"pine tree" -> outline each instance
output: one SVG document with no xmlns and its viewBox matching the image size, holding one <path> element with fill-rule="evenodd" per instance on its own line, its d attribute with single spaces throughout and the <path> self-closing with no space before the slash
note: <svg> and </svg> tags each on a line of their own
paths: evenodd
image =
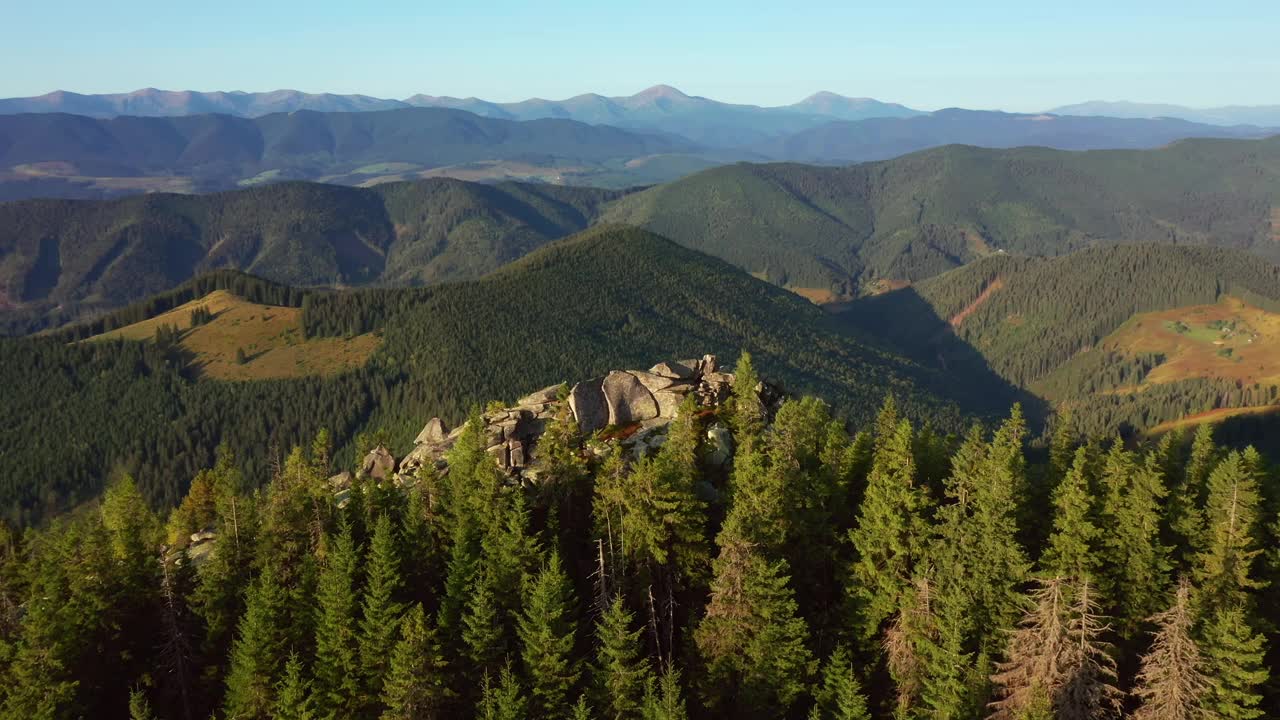
<svg viewBox="0 0 1280 720">
<path fill-rule="evenodd" d="M 289 659 L 285 667 L 284 676 L 276 690 L 277 697 L 272 718 L 276 720 L 315 720 L 316 716 L 312 702 L 310 683 L 304 678 L 302 662 L 295 653 Z"/>
<path fill-rule="evenodd" d="M 803 690 L 813 667 L 807 646 L 808 628 L 801 617 L 791 589 L 785 560 L 768 561 L 753 545 L 726 532 L 720 538 L 721 551 L 714 564 L 710 599 L 703 619 L 694 631 L 694 639 L 706 667 L 708 702 L 724 705 L 734 716 L 747 717 L 784 713 Z"/>
<path fill-rule="evenodd" d="M 382 694 L 382 702 L 386 709 L 381 716 L 381 720 L 432 720 L 448 717 L 449 692 L 446 662 L 442 654 L 434 629 L 430 627 L 422 607 L 419 603 L 408 610 L 400 624 L 401 637 L 391 654 L 390 668 Z"/>
<path fill-rule="evenodd" d="M 603 717 L 618 720 L 634 717 L 639 710 L 645 687 L 651 675 L 646 662 L 641 655 L 641 629 L 632 629 L 633 618 L 620 597 L 615 597 L 603 614 L 596 629 L 598 647 L 596 667 L 593 674 L 597 685 L 597 701 Z"/>
<path fill-rule="evenodd" d="M 1250 592 L 1263 586 L 1251 576 L 1255 558 L 1262 553 L 1257 547 L 1259 493 L 1258 484 L 1252 469 L 1256 465 L 1239 452 L 1231 452 L 1213 470 L 1208 479 L 1208 501 L 1205 514 L 1206 524 L 1202 536 L 1205 548 L 1196 557 L 1197 565 L 1195 574 L 1201 591 L 1200 601 L 1206 608 L 1229 608 L 1246 606 Z"/>
<path fill-rule="evenodd" d="M 466 649 L 465 654 L 476 672 L 497 674 L 508 653 L 506 632 L 504 628 L 505 619 L 501 613 L 494 591 L 495 583 L 487 566 L 474 583 L 462 620 L 461 636 Z"/>
<path fill-rule="evenodd" d="M 356 596 L 354 586 L 358 552 L 355 548 L 350 526 L 345 523 L 321 569 L 317 591 L 315 628 L 314 693 L 318 706 L 336 717 L 352 717 L 358 712 L 361 698 L 360 668 L 358 658 L 358 637 L 356 631 Z"/>
<path fill-rule="evenodd" d="M 375 698 L 383 685 L 390 663 L 389 651 L 394 645 L 403 607 L 396 599 L 402 591 L 399 569 L 400 560 L 396 550 L 396 540 L 391 519 L 385 513 L 376 521 L 366 562 L 367 568 L 362 612 L 359 627 L 360 667 L 364 675 L 364 695 Z"/>
<path fill-rule="evenodd" d="M 891 437 L 877 437 L 877 447 L 857 525 L 848 536 L 858 555 L 852 570 L 853 584 L 850 591 L 859 605 L 860 627 L 863 637 L 868 639 L 877 635 L 882 623 L 899 608 L 902 593 L 910 582 L 914 566 L 920 559 L 929 534 L 925 515 L 930 503 L 926 493 L 916 485 L 912 448 L 913 433 L 909 422 L 904 420 L 898 424 Z M 881 419 L 894 407 L 888 402 Z"/>
<path fill-rule="evenodd" d="M 838 646 L 824 664 L 821 675 L 821 681 L 815 692 L 815 702 L 809 714 L 809 720 L 871 720 L 868 704 L 856 675 L 850 654 L 844 646 Z"/>
<path fill-rule="evenodd" d="M 572 588 L 562 568 L 558 553 L 553 551 L 539 572 L 528 584 L 525 594 L 524 611 L 518 626 L 525 669 L 531 685 L 531 711 L 542 717 L 560 717 L 568 714 L 572 687 L 576 685 L 579 673 L 572 655 L 575 640 L 572 616 Z"/>
<path fill-rule="evenodd" d="M 1133 693 L 1140 705 L 1132 716 L 1133 720 L 1202 720 L 1205 716 L 1203 704 L 1208 687 L 1202 656 L 1193 634 L 1194 620 L 1190 597 L 1191 587 L 1185 580 L 1180 583 L 1172 607 L 1150 618 L 1156 627 L 1151 648 L 1143 658 Z"/>
<path fill-rule="evenodd" d="M 686 705 L 682 697 L 680 672 L 670 665 L 656 681 L 651 678 L 647 685 L 640 716 L 644 720 L 688 720 Z"/>
<path fill-rule="evenodd" d="M 1089 473 L 1091 463 L 1090 450 L 1083 446 L 1074 453 L 1074 458 L 1053 495 L 1054 512 L 1053 527 L 1048 546 L 1041 560 L 1043 571 L 1050 575 L 1082 578 L 1097 576 L 1099 565 L 1098 547 L 1102 533 L 1093 522 L 1093 512 Z"/>
<path fill-rule="evenodd" d="M 271 717 L 275 703 L 275 683 L 282 675 L 286 661 L 286 635 L 285 620 L 288 602 L 287 593 L 278 582 L 272 565 L 267 565 L 251 588 L 247 599 L 245 613 L 239 624 L 230 662 L 225 700 L 225 715 L 240 720 L 265 720 Z"/>
<path fill-rule="evenodd" d="M 503 668 L 497 686 L 492 683 L 489 675 L 485 675 L 482 684 L 482 696 L 477 708 L 477 720 L 527 720 L 529 716 L 526 712 L 527 704 L 518 681 L 508 666 Z"/>
<path fill-rule="evenodd" d="M 1217 608 L 1207 619 L 1203 627 L 1201 648 L 1204 654 L 1206 675 L 1210 683 L 1205 704 L 1210 716 L 1227 720 L 1247 720 L 1264 716 L 1258 706 L 1261 700 L 1260 689 L 1267 681 L 1269 673 L 1264 664 L 1264 637 L 1251 628 L 1243 608 Z"/>
</svg>

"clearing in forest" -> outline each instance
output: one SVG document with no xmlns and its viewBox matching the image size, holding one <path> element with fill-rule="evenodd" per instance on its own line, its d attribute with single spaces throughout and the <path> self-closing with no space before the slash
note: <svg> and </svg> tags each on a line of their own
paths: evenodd
<svg viewBox="0 0 1280 720">
<path fill-rule="evenodd" d="M 174 326 L 181 332 L 180 345 L 194 356 L 194 365 L 203 378 L 222 380 L 274 379 L 333 374 L 362 366 L 380 342 L 372 333 L 350 338 L 304 338 L 301 309 L 256 304 L 225 291 L 216 291 L 200 299 L 192 301 L 155 317 L 97 336 L 92 340 L 114 338 L 141 340 L 153 339 L 161 326 Z M 202 307 L 212 313 L 212 319 L 202 325 L 192 326 L 192 311 Z"/>
<path fill-rule="evenodd" d="M 1220 378 L 1238 380 L 1247 384 L 1280 384 L 1280 315 L 1254 307 L 1232 297 L 1223 297 L 1218 303 L 1185 307 L 1135 315 L 1100 343 L 1102 349 L 1126 354 L 1157 353 L 1165 355 L 1165 361 L 1147 374 L 1144 384 L 1171 382 L 1195 378 Z"/>
<path fill-rule="evenodd" d="M 1268 405 L 1233 408 L 1221 408 L 1186 416 L 1179 419 L 1158 424 L 1146 431 L 1146 435 L 1153 436 L 1174 430 L 1192 427 L 1207 423 L 1218 423 L 1233 417 L 1268 414 L 1280 411 L 1280 405 Z"/>
</svg>

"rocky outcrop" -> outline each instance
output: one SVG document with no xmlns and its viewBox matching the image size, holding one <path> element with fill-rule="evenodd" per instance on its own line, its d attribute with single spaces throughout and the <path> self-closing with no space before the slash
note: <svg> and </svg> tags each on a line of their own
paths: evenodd
<svg viewBox="0 0 1280 720">
<path fill-rule="evenodd" d="M 380 445 L 367 454 L 362 462 L 361 471 L 365 476 L 380 480 L 388 479 L 394 476 L 397 464 L 396 460 L 386 448 Z"/>
</svg>

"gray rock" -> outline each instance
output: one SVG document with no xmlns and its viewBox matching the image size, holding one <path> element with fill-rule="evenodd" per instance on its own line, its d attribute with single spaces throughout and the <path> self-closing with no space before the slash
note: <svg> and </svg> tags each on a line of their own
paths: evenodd
<svg viewBox="0 0 1280 720">
<path fill-rule="evenodd" d="M 675 379 L 641 371 L 627 371 L 633 376 L 651 393 L 655 393 L 671 386 L 675 383 Z"/>
<path fill-rule="evenodd" d="M 679 407 L 682 403 L 687 392 L 681 393 L 673 392 L 670 389 L 654 393 L 653 396 L 658 407 L 658 414 L 660 418 L 673 419 L 676 417 Z"/>
<path fill-rule="evenodd" d="M 512 440 L 509 444 L 509 463 L 512 468 L 523 468 L 526 464 L 526 457 L 524 443 L 519 440 Z"/>
<path fill-rule="evenodd" d="M 650 368 L 649 373 L 659 376 L 673 379 L 684 380 L 691 380 L 697 378 L 696 365 L 692 367 L 684 362 L 663 362 Z"/>
<path fill-rule="evenodd" d="M 607 376 L 602 384 L 602 388 L 608 407 L 608 423 L 612 425 L 622 425 L 657 417 L 658 411 L 657 404 L 653 396 L 635 376 L 626 372 L 614 371 Z"/>
<path fill-rule="evenodd" d="M 361 466 L 362 472 L 367 476 L 381 480 L 391 478 L 396 468 L 396 460 L 385 447 L 379 445 L 365 456 Z"/>
<path fill-rule="evenodd" d="M 443 443 L 435 445 L 427 444 L 419 444 L 401 461 L 399 469 L 403 472 L 408 472 L 433 462 L 441 457 L 447 448 Z"/>
<path fill-rule="evenodd" d="M 578 383 L 571 389 L 569 399 L 571 410 L 582 432 L 589 434 L 606 426 L 609 421 L 609 408 L 602 387 L 603 379 L 594 379 L 589 381 Z"/>
<path fill-rule="evenodd" d="M 558 396 L 561 385 L 556 384 L 525 396 L 517 401 L 517 405 L 525 406 L 544 405 L 556 401 Z"/>
<path fill-rule="evenodd" d="M 448 431 L 439 417 L 433 417 L 418 435 L 415 440 L 415 444 L 432 443 L 443 443 L 448 437 Z"/>
<path fill-rule="evenodd" d="M 486 448 L 486 452 L 493 456 L 499 467 L 505 469 L 510 467 L 508 452 L 508 448 L 504 443 Z"/>
<path fill-rule="evenodd" d="M 351 471 L 344 471 L 328 478 L 328 482 L 332 490 L 336 491 L 345 488 L 350 487 L 353 477 Z"/>
<path fill-rule="evenodd" d="M 715 355 L 708 354 L 703 356 L 699 370 L 701 375 L 705 376 L 708 374 L 718 372 L 718 362 Z"/>
<path fill-rule="evenodd" d="M 734 375 L 730 373 L 717 372 L 705 373 L 703 377 L 704 382 L 711 383 L 721 383 L 729 385 L 732 385 L 734 381 Z"/>
<path fill-rule="evenodd" d="M 717 424 L 708 429 L 707 434 L 711 449 L 707 459 L 711 464 L 721 466 L 727 464 L 732 457 L 734 446 L 733 438 L 729 430 L 721 425 Z"/>
</svg>

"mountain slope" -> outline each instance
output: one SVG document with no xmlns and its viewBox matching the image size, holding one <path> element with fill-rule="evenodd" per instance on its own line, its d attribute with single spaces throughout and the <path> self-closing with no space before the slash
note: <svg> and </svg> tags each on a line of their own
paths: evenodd
<svg viewBox="0 0 1280 720">
<path fill-rule="evenodd" d="M 300 285 L 418 284 L 477 277 L 547 242 L 585 228 L 601 204 L 617 196 L 609 191 L 514 184 L 486 185 L 439 179 L 409 183 L 391 183 L 365 189 L 316 184 L 286 183 L 202 196 L 152 195 L 105 201 L 35 200 L 0 204 L 0 292 L 8 304 L 0 312 L 10 332 L 76 317 L 78 313 L 111 308 L 172 288 L 193 275 L 217 268 L 232 268 L 252 272 L 272 280 Z"/>
<path fill-rule="evenodd" d="M 174 502 L 183 479 L 213 462 L 214 447 L 225 441 L 248 473 L 266 470 L 268 448 L 304 443 L 325 427 L 337 438 L 355 438 L 360 431 L 386 430 L 395 451 L 404 452 L 427 418 L 437 415 L 456 423 L 474 403 L 515 396 L 554 383 L 590 378 L 619 367 L 646 367 L 660 360 L 714 353 L 730 363 L 744 348 L 754 353 L 760 373 L 796 391 L 826 391 L 837 412 L 852 419 L 869 420 L 886 392 L 894 393 L 907 414 L 948 430 L 961 426 L 965 412 L 993 411 L 1012 396 L 1006 386 L 948 382 L 937 372 L 867 346 L 806 301 L 746 275 L 723 263 L 637 229 L 599 228 L 544 248 L 486 278 L 417 289 L 292 293 L 268 286 L 254 290 L 263 298 L 302 304 L 305 330 L 310 338 L 378 333 L 382 340 L 366 366 L 332 377 L 235 383 L 188 378 L 182 359 L 151 343 L 109 342 L 67 343 L 70 335 L 0 340 L 0 381 L 11 390 L 0 405 L 0 509 L 19 520 L 94 494 L 107 467 L 132 471 L 153 500 Z M 172 308 L 175 298 L 153 308 L 157 312 Z M 347 446 L 338 455 L 350 461 L 354 449 Z"/>
<path fill-rule="evenodd" d="M 1231 128 L 1172 119 L 1128 119 L 1022 114 L 954 109 L 948 109 L 917 117 L 868 119 L 852 122 L 833 122 L 754 145 L 753 150 L 773 159 L 802 162 L 837 163 L 887 159 L 928 148 L 952 144 L 964 144 L 993 148 L 1040 146 L 1064 150 L 1125 149 L 1155 148 L 1183 138 L 1257 138 L 1276 132 L 1256 127 Z"/>
<path fill-rule="evenodd" d="M 953 145 L 895 159 L 835 169 L 791 164 L 725 166 L 619 199 L 604 214 L 604 220 L 644 227 L 786 285 L 829 289 L 850 296 L 877 279 L 919 280 L 1001 250 L 1020 254 L 1057 255 L 1101 240 L 1212 245 L 1247 249 L 1269 259 L 1280 260 L 1280 246 L 1275 243 L 1280 204 L 1280 137 L 1253 141 L 1195 140 L 1155 150 L 1071 153 L 1037 148 L 990 150 Z"/>
<path fill-rule="evenodd" d="M 34 97 L 0 99 L 0 114 L 32 113 L 66 113 L 104 118 L 125 115 L 156 117 L 217 113 L 253 117 L 279 112 L 306 110 L 325 112 L 352 112 L 394 109 L 407 106 L 404 102 L 357 95 L 313 94 L 290 90 L 254 93 L 244 92 L 217 92 L 169 91 L 148 88 L 126 93 L 100 94 L 82 94 L 64 91 L 57 91 Z"/>
</svg>

